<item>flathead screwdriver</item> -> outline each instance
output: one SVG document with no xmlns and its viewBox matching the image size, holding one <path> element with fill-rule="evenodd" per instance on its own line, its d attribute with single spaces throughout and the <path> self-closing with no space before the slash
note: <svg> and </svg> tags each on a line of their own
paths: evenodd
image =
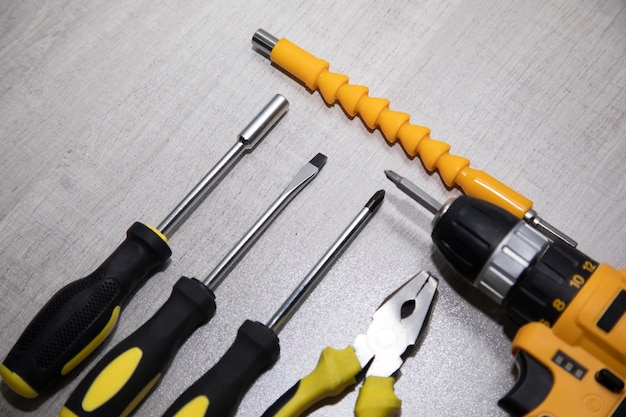
<svg viewBox="0 0 626 417">
<path fill-rule="evenodd" d="M 128 230 L 126 238 L 102 264 L 90 275 L 68 284 L 55 293 L 28 325 L 13 347 L 0 367 L 0 375 L 11 389 L 23 397 L 34 398 L 57 383 L 73 369 L 87 358 L 102 343 L 115 327 L 122 308 L 136 290 L 157 268 L 165 263 L 171 254 L 167 237 L 186 216 L 204 197 L 227 171 L 245 152 L 250 151 L 281 118 L 288 109 L 288 101 L 283 97 L 277 94 L 239 135 L 235 145 L 198 184 L 158 227 L 148 226 L 136 221 Z"/>
<path fill-rule="evenodd" d="M 266 325 L 256 321 L 246 320 L 239 329 L 235 341 L 220 360 L 206 373 L 184 392 L 165 413 L 163 417 L 222 417 L 235 415 L 241 400 L 256 379 L 277 361 L 280 349 L 277 334 L 282 328 L 285 322 L 316 285 L 330 266 L 344 250 L 377 210 L 384 198 L 384 191 L 380 190 L 373 195 L 366 205 L 314 267 L 288 299 Z"/>
<path fill-rule="evenodd" d="M 60 417 L 99 417 L 124 416 L 133 411 L 149 393 L 167 370 L 172 360 L 182 345 L 196 329 L 210 320 L 216 309 L 214 291 L 238 260 L 300 191 L 313 180 L 326 162 L 326 156 L 318 154 L 301 169 L 276 200 L 257 221 L 203 282 L 192 278 L 182 277 L 176 283 L 169 298 L 153 316 L 133 333 L 110 350 L 89 372 L 72 393 L 60 413 Z"/>
</svg>

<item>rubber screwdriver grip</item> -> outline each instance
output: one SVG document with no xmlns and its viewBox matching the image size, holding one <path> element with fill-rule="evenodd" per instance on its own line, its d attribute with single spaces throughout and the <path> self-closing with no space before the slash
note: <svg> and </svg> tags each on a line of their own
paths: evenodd
<svg viewBox="0 0 626 417">
<path fill-rule="evenodd" d="M 79 384 L 67 401 L 59 416 L 89 416 L 98 417 L 126 415 L 132 411 L 150 391 L 166 371 L 179 348 L 198 327 L 208 322 L 215 312 L 216 306 L 214 293 L 197 280 L 181 277 L 174 286 L 170 297 L 152 317 L 133 333 L 118 344 L 101 359 Z"/>
<path fill-rule="evenodd" d="M 235 341 L 218 363 L 199 379 L 180 396 L 165 413 L 163 417 L 215 417 L 234 416 L 241 400 L 244 395 L 257 378 L 277 361 L 280 349 L 278 339 L 274 332 L 261 323 L 246 320 L 239 329 Z"/>
<path fill-rule="evenodd" d="M 115 250 L 93 273 L 62 288 L 47 302 L 26 328 L 0 367 L 0 372 L 7 385 L 23 397 L 33 398 L 53 385 L 91 354 L 111 332 L 116 324 L 122 307 L 139 286 L 155 268 L 162 265 L 171 255 L 171 251 L 164 239 L 150 227 L 137 222 L 128 229 L 126 238 Z"/>
</svg>

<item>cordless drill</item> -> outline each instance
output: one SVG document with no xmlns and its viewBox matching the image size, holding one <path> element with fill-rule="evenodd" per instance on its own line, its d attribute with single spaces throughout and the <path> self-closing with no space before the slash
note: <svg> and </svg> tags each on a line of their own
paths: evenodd
<svg viewBox="0 0 626 417">
<path fill-rule="evenodd" d="M 626 317 L 626 270 L 617 270 L 607 264 L 600 264 L 571 245 L 548 237 L 508 212 L 488 202 L 467 196 L 458 197 L 442 206 L 414 184 L 388 170 L 386 175 L 401 189 L 434 214 L 432 239 L 447 261 L 460 275 L 501 306 L 506 315 L 520 327 L 512 342 L 519 377 L 514 386 L 498 404 L 513 417 L 530 416 L 545 417 L 626 417 Z"/>
</svg>

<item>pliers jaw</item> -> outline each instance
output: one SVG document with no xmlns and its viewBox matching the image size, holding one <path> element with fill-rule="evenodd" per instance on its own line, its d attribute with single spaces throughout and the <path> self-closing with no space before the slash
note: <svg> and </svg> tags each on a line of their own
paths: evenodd
<svg viewBox="0 0 626 417">
<path fill-rule="evenodd" d="M 368 366 L 366 376 L 374 376 L 389 377 L 399 369 L 403 362 L 402 356 L 409 346 L 414 345 L 426 320 L 436 292 L 438 281 L 428 272 L 422 271 L 408 281 L 389 296 L 374 313 L 372 321 L 366 333 L 357 336 L 353 345 L 360 363 L 364 367 Z"/>
</svg>

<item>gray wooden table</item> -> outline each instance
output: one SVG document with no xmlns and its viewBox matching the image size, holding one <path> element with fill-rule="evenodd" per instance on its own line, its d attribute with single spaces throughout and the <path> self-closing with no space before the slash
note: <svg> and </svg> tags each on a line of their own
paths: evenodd
<svg viewBox="0 0 626 417">
<path fill-rule="evenodd" d="M 403 416 L 505 416 L 496 404 L 515 381 L 508 323 L 498 310 L 444 265 L 429 239 L 430 216 L 384 178 L 383 170 L 392 169 L 414 181 L 441 201 L 459 193 L 445 188 L 436 173 L 429 176 L 418 159 L 409 160 L 399 146 L 387 145 L 378 131 L 370 132 L 359 119 L 347 119 L 338 105 L 329 107 L 250 48 L 250 36 L 260 27 L 291 40 L 331 63 L 331 70 L 347 74 L 354 83 L 367 85 L 372 95 L 391 99 L 391 108 L 412 114 L 412 122 L 431 127 L 433 137 L 452 144 L 452 153 L 470 158 L 473 167 L 483 169 L 533 200 L 539 214 L 580 241 L 579 248 L 598 260 L 624 268 L 626 212 L 626 17 L 624 1 L 366 1 L 229 1 L 3 1 L 0 6 L 0 355 L 3 359 L 20 333 L 43 304 L 61 286 L 93 270 L 120 241 L 134 220 L 157 224 L 233 144 L 238 132 L 276 92 L 290 100 L 290 112 L 252 154 L 245 156 L 171 239 L 172 262 L 145 284 L 123 312 L 118 328 L 98 356 L 137 328 L 168 298 L 173 283 L 182 275 L 201 277 L 211 270 L 273 200 L 303 163 L 320 151 L 329 157 L 328 165 L 261 238 L 218 289 L 218 312 L 210 324 L 196 332 L 182 349 L 156 391 L 134 415 L 159 416 L 184 389 L 216 362 L 232 341 L 243 319 L 267 320 L 376 189 L 387 189 L 387 199 L 378 213 L 281 333 L 281 360 L 257 381 L 241 404 L 238 416 L 257 416 L 289 386 L 313 367 L 323 346 L 345 347 L 368 325 L 370 315 L 387 293 L 424 268 L 441 278 L 439 294 L 421 344 L 405 364 L 394 388 L 403 402 Z M 0 416 L 54 416 L 89 365 L 61 387 L 38 401 L 21 400 L 1 385 Z M 314 416 L 351 415 L 357 391 L 352 391 L 337 404 L 315 410 Z"/>
</svg>

